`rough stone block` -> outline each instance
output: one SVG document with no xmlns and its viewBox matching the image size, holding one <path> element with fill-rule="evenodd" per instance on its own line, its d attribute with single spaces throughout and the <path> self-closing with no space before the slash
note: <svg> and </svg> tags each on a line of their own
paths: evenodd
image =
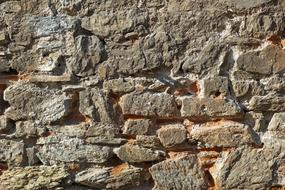
<svg viewBox="0 0 285 190">
<path fill-rule="evenodd" d="M 164 147 L 170 147 L 181 144 L 186 141 L 187 137 L 187 132 L 186 128 L 182 125 L 181 124 L 177 124 L 173 125 L 169 124 L 170 125 L 165 125 L 163 126 L 157 131 L 158 137 Z"/>
<path fill-rule="evenodd" d="M 114 149 L 115 154 L 122 160 L 125 161 L 132 163 L 147 162 L 162 160 L 164 158 L 165 154 L 165 152 L 158 150 L 154 150 L 147 148 L 142 147 L 137 145 L 130 144 L 126 144 L 122 146 Z"/>
<path fill-rule="evenodd" d="M 128 186 L 137 186 L 140 184 L 141 178 L 141 174 L 143 169 L 128 165 L 129 164 L 125 163 L 124 164 L 113 167 L 103 168 L 90 168 L 79 173 L 75 175 L 75 182 L 84 185 L 91 187 L 103 189 L 117 189 Z"/>
<path fill-rule="evenodd" d="M 123 130 L 123 134 L 132 135 L 144 135 L 149 133 L 154 124 L 153 123 L 150 119 L 128 119 L 124 124 Z"/>
<path fill-rule="evenodd" d="M 231 99 L 222 99 L 216 98 L 218 99 L 206 98 L 188 97 L 184 97 L 182 98 L 181 99 L 182 103 L 181 114 L 183 117 L 195 118 L 199 120 L 200 119 L 206 119 L 227 118 L 238 118 L 242 116 L 243 112 L 240 106 L 235 102 Z"/>
<path fill-rule="evenodd" d="M 158 117 L 165 118 L 170 117 L 174 117 L 179 115 L 179 112 L 176 104 L 174 99 L 171 95 L 164 93 L 153 93 L 145 92 L 147 93 L 137 94 L 133 93 L 122 96 L 120 103 L 124 115 L 137 115 L 141 116 Z"/>
<path fill-rule="evenodd" d="M 154 189 L 171 189 L 175 190 L 198 189 L 207 189 L 207 182 L 205 174 L 202 168 L 199 164 L 197 159 L 195 155 L 190 155 L 184 157 L 173 159 L 166 160 L 152 166 L 149 170 L 154 180 L 155 184 Z"/>
<path fill-rule="evenodd" d="M 34 84 L 23 82 L 17 82 L 7 88 L 4 92 L 4 100 L 9 101 L 10 107 L 5 111 L 5 115 L 9 118 L 16 120 L 25 119 L 36 120 L 42 123 L 48 123 L 52 122 L 57 121 L 62 118 L 68 113 L 70 105 L 70 98 L 64 93 L 59 90 L 40 87 Z"/>
<path fill-rule="evenodd" d="M 247 125 L 241 123 L 230 121 L 221 121 L 217 122 L 211 122 L 204 124 L 200 124 L 194 125 L 190 133 L 191 138 L 195 139 L 201 147 L 213 148 L 214 147 L 238 147 L 244 145 L 253 145 L 251 144 L 259 145 L 261 144 L 260 140 L 255 132 Z"/>
</svg>

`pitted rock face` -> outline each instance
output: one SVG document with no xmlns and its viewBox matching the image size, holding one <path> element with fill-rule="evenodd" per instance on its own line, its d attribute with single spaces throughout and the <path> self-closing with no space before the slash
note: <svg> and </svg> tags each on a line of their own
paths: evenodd
<svg viewBox="0 0 285 190">
<path fill-rule="evenodd" d="M 157 93 L 153 94 L 146 92 L 147 93 L 139 94 L 129 94 L 122 96 L 120 103 L 121 105 L 123 114 L 130 115 L 134 115 L 150 117 L 160 117 L 165 118 L 170 117 L 174 117 L 179 115 L 179 112 L 175 102 L 174 97 L 166 93 Z"/>
<path fill-rule="evenodd" d="M 49 89 L 44 87 L 40 87 L 34 84 L 20 82 L 10 86 L 4 92 L 4 100 L 9 102 L 10 106 L 5 112 L 6 116 L 14 120 L 29 119 L 37 120 L 42 123 L 48 123 L 59 120 L 63 117 L 68 114 L 68 109 L 70 106 L 70 98 L 65 94 L 59 90 L 55 89 Z"/>
<path fill-rule="evenodd" d="M 154 165 L 149 169 L 155 181 L 155 185 L 154 189 L 179 189 L 183 190 L 190 189 L 207 189 L 207 181 L 204 173 L 201 167 L 198 163 L 196 156 L 191 155 L 180 158 L 177 158 L 173 160 L 166 160 Z"/>
<path fill-rule="evenodd" d="M 272 171 L 274 162 L 273 157 L 270 150 L 263 149 L 259 150 L 255 150 L 250 148 L 239 148 L 239 149 L 225 153 L 217 161 L 213 172 L 213 176 L 217 183 L 217 187 L 220 189 L 262 189 L 271 186 L 273 176 Z"/>
<path fill-rule="evenodd" d="M 20 168 L 18 167 L 4 172 L 0 177 L 0 181 L 1 183 L 0 187 L 4 189 L 8 189 L 10 190 L 19 188 L 30 189 L 54 188 L 55 188 L 66 180 L 67 183 L 69 175 L 67 171 L 62 167 L 54 166 L 32 166 L 34 167 L 28 166 L 30 167 Z"/>
<path fill-rule="evenodd" d="M 0 190 L 15 190 L 22 189 L 33 190 L 48 189 L 87 190 L 91 189 L 134 190 L 219 190 L 255 189 L 280 190 L 285 188 L 285 32 L 285 0 L 106 0 L 102 1 L 88 0 L 0 0 Z"/>
</svg>

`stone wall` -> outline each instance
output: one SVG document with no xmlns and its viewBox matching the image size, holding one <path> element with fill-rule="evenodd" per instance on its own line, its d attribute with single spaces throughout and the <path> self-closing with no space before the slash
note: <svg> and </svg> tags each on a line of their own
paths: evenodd
<svg viewBox="0 0 285 190">
<path fill-rule="evenodd" d="M 81 190 L 94 189 L 159 190 L 228 190 L 239 189 L 254 190 L 266 189 L 270 190 L 285 189 L 285 50 L 285 0 L 279 0 L 6 0 L 0 0 L 0 189 L 6 190 L 31 189 Z"/>
</svg>

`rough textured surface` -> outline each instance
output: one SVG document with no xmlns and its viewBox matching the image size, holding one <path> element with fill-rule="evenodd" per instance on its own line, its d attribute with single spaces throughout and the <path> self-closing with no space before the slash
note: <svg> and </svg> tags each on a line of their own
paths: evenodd
<svg viewBox="0 0 285 190">
<path fill-rule="evenodd" d="M 272 180 L 273 176 L 272 172 L 273 168 L 274 160 L 271 160 L 272 158 L 271 152 L 268 150 L 258 150 L 243 148 L 239 148 L 239 149 L 225 153 L 217 160 L 216 164 L 213 169 L 213 177 L 215 178 L 217 187 L 220 189 L 264 189 L 270 187 Z"/>
<path fill-rule="evenodd" d="M 250 127 L 246 125 L 237 122 L 233 122 L 221 121 L 222 122 L 217 122 L 202 124 L 198 124 L 194 125 L 190 133 L 191 138 L 192 138 L 199 141 L 199 146 L 206 147 L 238 147 L 246 144 L 250 145 L 260 145 L 260 141 L 258 137 Z"/>
<path fill-rule="evenodd" d="M 91 168 L 87 170 L 81 172 L 76 175 L 75 180 L 77 182 L 80 184 L 87 185 L 91 187 L 97 187 L 95 188 L 106 189 L 104 188 L 111 189 L 115 189 L 123 187 L 128 188 L 126 187 L 132 185 L 137 186 L 141 185 L 140 184 L 141 176 L 141 171 L 142 173 L 143 169 L 127 165 L 129 164 L 124 163 L 124 164 L 116 166 L 112 168 Z"/>
<path fill-rule="evenodd" d="M 0 190 L 13 189 L 41 190 L 45 189 L 66 190 L 116 189 L 123 190 L 221 190 L 254 189 L 281 190 L 285 188 L 285 13 L 285 0 L 91 0 L 0 0 Z"/>
<path fill-rule="evenodd" d="M 149 169 L 152 175 L 155 182 L 154 189 L 180 189 L 184 190 L 189 189 L 206 189 L 207 183 L 205 175 L 201 167 L 197 162 L 197 158 L 191 154 L 190 156 L 186 156 L 181 158 L 177 158 L 173 160 L 167 160 L 154 165 Z"/>
<path fill-rule="evenodd" d="M 30 167 L 18 168 L 14 168 L 10 170 L 5 171 L 0 177 L 0 187 L 3 189 L 11 190 L 18 189 L 40 189 L 49 188 L 47 189 L 54 188 L 60 186 L 60 184 L 64 182 L 68 182 L 68 179 L 69 175 L 67 171 L 66 172 L 64 168 L 55 166 L 34 166 L 32 167 L 28 166 Z"/>
</svg>

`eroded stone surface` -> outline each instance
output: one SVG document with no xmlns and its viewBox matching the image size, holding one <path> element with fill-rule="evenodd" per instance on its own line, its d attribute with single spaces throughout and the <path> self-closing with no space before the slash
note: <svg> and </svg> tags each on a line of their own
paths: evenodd
<svg viewBox="0 0 285 190">
<path fill-rule="evenodd" d="M 118 148 L 114 149 L 115 154 L 122 160 L 125 161 L 132 163 L 143 162 L 147 162 L 161 160 L 164 158 L 165 154 L 165 152 L 158 150 L 153 150 L 149 148 L 145 148 L 141 146 L 137 145 L 130 144 L 126 144 Z"/>
<path fill-rule="evenodd" d="M 250 99 L 248 108 L 249 110 L 260 111 L 278 111 L 276 112 L 284 111 L 285 100 L 285 96 L 279 95 L 274 96 L 273 94 L 269 94 L 265 96 L 254 96 Z"/>
<path fill-rule="evenodd" d="M 123 187 L 130 185 L 138 186 L 140 183 L 141 179 L 141 175 L 142 169 L 137 167 L 131 166 L 126 163 L 122 164 L 115 167 L 103 168 L 91 168 L 87 170 L 83 171 L 79 173 L 75 176 L 75 181 L 80 184 L 89 186 L 91 187 L 108 189 L 109 188 L 117 189 Z"/>
<path fill-rule="evenodd" d="M 134 119 L 136 120 L 128 119 L 124 124 L 123 130 L 123 134 L 134 135 L 141 135 L 148 134 L 153 126 L 154 125 L 152 121 L 148 119 Z"/>
<path fill-rule="evenodd" d="M 95 145 L 85 144 L 82 139 L 74 138 L 69 138 L 62 136 L 51 136 L 45 137 L 39 139 L 37 143 L 40 145 L 38 149 L 39 149 L 37 155 L 42 162 L 48 165 L 61 164 L 59 163 L 71 162 L 82 163 L 80 162 L 95 163 L 103 163 L 113 156 L 112 148 L 111 147 Z"/>
<path fill-rule="evenodd" d="M 24 188 L 25 189 L 35 189 L 50 188 L 54 188 L 62 186 L 62 183 L 68 179 L 69 175 L 66 170 L 62 167 L 54 166 L 34 166 L 32 167 L 28 166 L 30 167 L 19 168 L 19 167 L 8 170 L 3 173 L 0 177 L 0 186 L 1 188 L 9 190 L 20 189 Z"/>
<path fill-rule="evenodd" d="M 201 167 L 198 163 L 197 156 L 191 155 L 180 158 L 178 158 L 171 160 L 166 160 L 154 165 L 149 169 L 155 183 L 154 189 L 176 189 L 174 190 L 183 189 L 207 189 L 207 181 L 204 173 Z"/>
<path fill-rule="evenodd" d="M 201 124 L 194 125 L 190 133 L 191 138 L 197 140 L 201 147 L 238 147 L 244 145 L 248 145 L 253 144 L 260 145 L 261 143 L 258 137 L 250 127 L 250 126 L 242 124 L 237 122 L 227 121 L 221 121 L 219 122 L 215 122 L 211 123 Z"/>
<path fill-rule="evenodd" d="M 207 118 L 205 119 L 212 118 L 221 118 L 223 117 L 228 118 L 232 118 L 241 117 L 241 116 L 243 112 L 240 106 L 235 102 L 231 99 L 202 99 L 194 97 L 183 97 L 181 101 L 182 101 L 181 115 L 185 117 L 195 118 L 199 119 L 200 118 Z"/>
<path fill-rule="evenodd" d="M 43 123 L 48 123 L 59 120 L 67 114 L 69 110 L 70 104 L 70 98 L 63 93 L 59 90 L 46 88 L 37 86 L 34 84 L 22 82 L 18 82 L 10 86 L 5 90 L 4 95 L 4 99 L 9 102 L 10 106 L 5 112 L 6 116 L 14 120 L 27 119 L 36 120 Z"/>
<path fill-rule="evenodd" d="M 237 66 L 240 70 L 244 70 L 244 71 L 257 74 L 268 75 L 272 73 L 274 74 L 282 72 L 283 74 L 285 67 L 283 63 L 285 59 L 285 52 L 281 49 L 278 47 L 273 45 L 269 45 L 261 51 L 259 52 L 249 52 L 245 54 L 240 56 L 237 61 Z"/>
<path fill-rule="evenodd" d="M 170 147 L 181 144 L 186 141 L 187 135 L 187 131 L 184 126 L 180 124 L 175 124 L 177 125 L 167 125 L 162 127 L 157 131 L 158 137 L 160 140 L 163 146 L 168 147 Z"/>
<path fill-rule="evenodd" d="M 147 93 L 137 94 L 129 94 L 122 96 L 120 103 L 122 107 L 123 114 L 138 115 L 142 116 L 163 117 L 172 117 L 177 116 L 179 115 L 177 107 L 173 97 L 171 95 L 164 93 L 154 93 L 154 94 L 146 92 Z"/>
<path fill-rule="evenodd" d="M 219 189 L 234 189 L 232 188 L 241 189 L 261 189 L 266 188 L 271 186 L 271 182 L 273 177 L 272 173 L 272 169 L 274 162 L 272 159 L 273 158 L 270 150 L 259 149 L 245 148 L 239 148 L 236 150 L 226 152 L 218 159 L 212 174 L 215 180 L 216 180 L 216 184 Z"/>
<path fill-rule="evenodd" d="M 102 1 L 86 0 L 38 0 L 22 1 L 0 0 L 0 179 L 4 175 L 4 182 L 0 181 L 0 189 L 57 189 L 77 190 L 100 189 L 158 190 L 219 189 L 284 189 L 285 173 L 285 144 L 284 135 L 285 53 L 284 27 L 285 23 L 285 0 L 139 0 Z M 71 178 L 66 181 L 63 168 L 70 172 Z M 56 165 L 63 169 L 57 169 L 48 165 Z"/>
</svg>

